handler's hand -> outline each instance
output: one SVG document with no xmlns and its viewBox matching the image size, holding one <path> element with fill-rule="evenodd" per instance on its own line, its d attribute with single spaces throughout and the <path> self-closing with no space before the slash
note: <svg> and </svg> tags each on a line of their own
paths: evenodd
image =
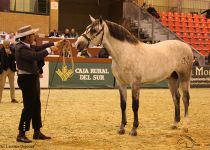
<svg viewBox="0 0 210 150">
<path fill-rule="evenodd" d="M 58 49 L 61 49 L 65 44 L 66 40 L 64 39 L 57 41 L 55 45 Z"/>
<path fill-rule="evenodd" d="M 59 50 L 58 47 L 54 46 L 51 46 L 50 48 L 52 52 L 57 52 Z"/>
</svg>

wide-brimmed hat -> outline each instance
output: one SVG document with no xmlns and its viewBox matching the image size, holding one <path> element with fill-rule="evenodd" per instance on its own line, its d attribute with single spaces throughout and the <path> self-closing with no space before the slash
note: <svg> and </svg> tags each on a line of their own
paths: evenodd
<svg viewBox="0 0 210 150">
<path fill-rule="evenodd" d="M 24 26 L 18 29 L 17 34 L 15 37 L 16 38 L 24 37 L 28 35 L 36 33 L 38 30 L 39 32 L 39 28 L 33 29 L 32 29 L 31 25 L 27 25 L 25 26 Z"/>
</svg>

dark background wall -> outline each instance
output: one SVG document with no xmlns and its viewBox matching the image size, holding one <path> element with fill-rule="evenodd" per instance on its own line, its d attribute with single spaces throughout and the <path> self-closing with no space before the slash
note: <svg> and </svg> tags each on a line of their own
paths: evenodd
<svg viewBox="0 0 210 150">
<path fill-rule="evenodd" d="M 58 27 L 60 32 L 63 32 L 66 27 L 70 29 L 74 27 L 80 35 L 85 30 L 86 26 L 90 24 L 89 14 L 91 14 L 94 18 L 98 18 L 100 15 L 105 21 L 105 19 L 119 23 L 122 17 L 123 13 L 123 0 L 60 0 L 59 3 L 59 27 Z"/>
</svg>

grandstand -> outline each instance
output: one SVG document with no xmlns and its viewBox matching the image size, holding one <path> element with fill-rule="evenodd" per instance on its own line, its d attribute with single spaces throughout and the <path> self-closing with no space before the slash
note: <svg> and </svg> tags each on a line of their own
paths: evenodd
<svg viewBox="0 0 210 150">
<path fill-rule="evenodd" d="M 149 0 L 144 1 L 140 0 L 135 0 L 131 2 L 128 1 L 124 8 L 125 12 L 124 17 L 130 19 L 132 23 L 136 25 L 135 29 L 139 29 L 136 34 L 142 40 L 150 43 L 154 43 L 160 41 L 171 39 L 176 39 L 181 40 L 191 45 L 195 56 L 198 57 L 201 65 L 209 65 L 207 58 L 210 52 L 210 19 L 206 18 L 206 15 L 200 13 L 207 9 L 210 4 L 210 1 L 206 0 L 187 0 L 183 2 L 178 0 L 168 1 L 164 2 L 159 0 L 155 1 Z M 148 13 L 145 7 L 146 6 L 142 7 L 143 3 L 149 4 L 152 3 L 160 15 L 160 19 L 155 18 Z M 141 37 L 142 32 L 149 35 L 146 40 Z"/>
</svg>

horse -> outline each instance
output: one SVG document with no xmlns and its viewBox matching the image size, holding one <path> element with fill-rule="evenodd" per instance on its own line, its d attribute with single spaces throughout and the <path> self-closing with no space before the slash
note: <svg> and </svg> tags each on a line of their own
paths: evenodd
<svg viewBox="0 0 210 150">
<path fill-rule="evenodd" d="M 75 43 L 76 50 L 80 50 L 92 46 L 103 45 L 108 51 L 112 58 L 112 71 L 119 89 L 121 112 L 121 124 L 118 133 L 123 135 L 125 132 L 125 127 L 127 123 L 126 112 L 127 86 L 128 88 L 130 86 L 132 93 L 132 108 L 134 115 L 133 127 L 129 133 L 132 137 L 137 135 L 137 129 L 139 125 L 138 114 L 139 105 L 140 85 L 148 83 L 156 83 L 163 80 L 167 80 L 174 104 L 175 108 L 175 115 L 173 123 L 171 127 L 172 129 L 176 129 L 178 124 L 180 121 L 180 99 L 181 95 L 179 91 L 180 88 L 183 94 L 182 98 L 185 110 L 184 118 L 185 116 L 183 127 L 184 131 L 188 131 L 189 122 L 188 115 L 188 111 L 190 96 L 189 92 L 190 86 L 190 82 L 193 58 L 193 53 L 191 47 L 187 44 L 178 40 L 168 40 L 153 44 L 147 44 L 140 41 L 126 29 L 119 24 L 105 20 L 100 17 L 99 19 L 95 19 L 90 15 L 91 24 L 87 27 L 85 32 L 79 37 Z"/>
</svg>

